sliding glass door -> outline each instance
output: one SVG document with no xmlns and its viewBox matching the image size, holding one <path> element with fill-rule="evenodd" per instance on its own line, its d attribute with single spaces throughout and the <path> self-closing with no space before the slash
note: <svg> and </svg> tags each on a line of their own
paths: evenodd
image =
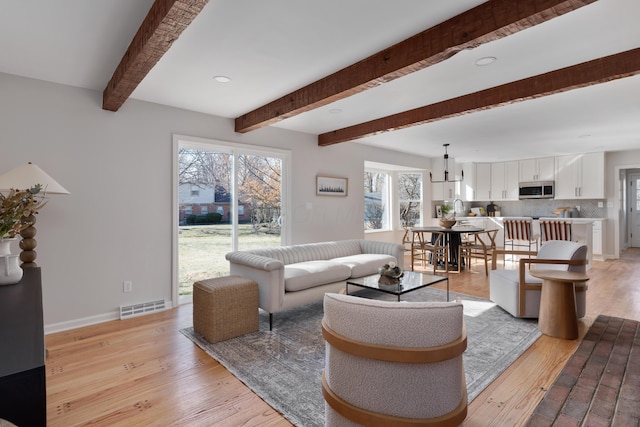
<svg viewBox="0 0 640 427">
<path fill-rule="evenodd" d="M 233 250 L 242 250 L 283 245 L 286 223 L 284 219 L 285 198 L 285 173 L 288 167 L 288 153 L 254 148 L 214 141 L 203 141 L 177 137 L 177 216 L 177 282 L 180 302 L 188 302 L 192 293 L 192 286 L 195 281 L 229 274 L 229 265 L 225 258 L 226 253 Z"/>
</svg>

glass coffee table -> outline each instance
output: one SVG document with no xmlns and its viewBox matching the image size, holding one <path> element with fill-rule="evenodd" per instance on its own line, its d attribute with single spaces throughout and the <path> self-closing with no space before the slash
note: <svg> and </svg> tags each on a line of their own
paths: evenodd
<svg viewBox="0 0 640 427">
<path fill-rule="evenodd" d="M 401 295 L 412 291 L 426 287 L 445 281 L 447 282 L 447 301 L 449 301 L 449 282 L 447 276 L 440 276 L 432 274 L 409 271 L 405 271 L 404 276 L 400 278 L 398 284 L 379 284 L 380 274 L 372 275 L 354 279 L 348 279 L 346 282 L 346 294 L 349 294 L 349 285 L 352 285 L 364 288 L 371 289 L 390 294 L 396 295 L 400 302 Z"/>
</svg>

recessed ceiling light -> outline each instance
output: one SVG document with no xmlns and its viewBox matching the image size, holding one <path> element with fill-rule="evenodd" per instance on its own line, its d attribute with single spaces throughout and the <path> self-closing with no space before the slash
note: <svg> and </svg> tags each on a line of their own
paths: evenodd
<svg viewBox="0 0 640 427">
<path fill-rule="evenodd" d="M 475 65 L 480 66 L 485 66 L 490 64 L 496 61 L 498 59 L 495 57 L 487 56 L 489 57 L 484 57 L 480 58 L 475 61 Z"/>
<path fill-rule="evenodd" d="M 218 82 L 223 83 L 227 83 L 231 81 L 231 78 L 230 78 L 226 76 L 218 75 L 220 76 L 215 76 L 212 78 Z"/>
<path fill-rule="evenodd" d="M 334 108 L 336 109 L 330 109 L 328 112 L 331 114 L 338 114 L 342 112 L 342 109 Z"/>
</svg>

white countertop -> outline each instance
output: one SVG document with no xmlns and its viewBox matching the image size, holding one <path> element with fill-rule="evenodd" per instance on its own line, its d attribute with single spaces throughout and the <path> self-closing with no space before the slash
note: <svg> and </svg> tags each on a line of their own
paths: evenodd
<svg viewBox="0 0 640 427">
<path fill-rule="evenodd" d="M 587 223 L 585 222 L 603 221 L 607 218 L 596 218 L 576 217 L 572 218 L 552 217 L 541 217 L 538 219 L 553 220 L 565 220 L 575 222 L 577 223 L 582 222 Z M 478 216 L 463 216 L 459 217 L 455 217 L 456 220 L 461 221 L 477 219 L 482 219 L 489 218 L 494 219 L 501 220 L 509 217 L 500 217 Z"/>
</svg>

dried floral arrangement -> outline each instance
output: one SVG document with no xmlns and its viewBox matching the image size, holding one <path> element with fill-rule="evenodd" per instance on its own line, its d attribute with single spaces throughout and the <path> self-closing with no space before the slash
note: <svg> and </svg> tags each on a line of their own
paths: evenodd
<svg viewBox="0 0 640 427">
<path fill-rule="evenodd" d="M 37 214 L 39 209 L 43 207 L 46 203 L 44 200 L 44 193 L 40 194 L 42 186 L 38 184 L 29 189 L 21 190 L 11 189 L 6 196 L 0 193 L 0 238 L 13 238 L 23 230 L 30 226 L 35 222 L 28 219 L 32 215 Z"/>
</svg>

